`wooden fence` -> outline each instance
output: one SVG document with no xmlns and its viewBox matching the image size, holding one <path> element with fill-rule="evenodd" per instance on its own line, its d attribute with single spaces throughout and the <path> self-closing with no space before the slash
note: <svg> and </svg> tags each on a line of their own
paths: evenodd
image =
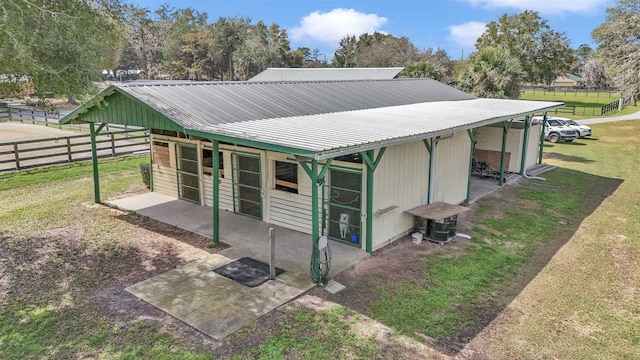
<svg viewBox="0 0 640 360">
<path fill-rule="evenodd" d="M 620 100 L 618 100 L 601 107 L 601 115 L 605 115 L 616 112 L 619 110 L 620 106 Z"/>
<path fill-rule="evenodd" d="M 88 131 L 88 124 L 71 124 L 61 125 L 59 120 L 67 113 L 53 112 L 46 112 L 41 110 L 11 106 L 0 106 L 0 122 L 7 121 L 44 125 L 48 127 L 56 127 L 59 129 L 67 129 L 76 131 Z M 129 136 L 129 131 L 144 130 L 143 128 L 132 126 L 113 124 L 107 124 L 105 127 L 105 131 L 116 130 L 114 131 L 123 130 L 128 132 L 124 136 Z"/>
<path fill-rule="evenodd" d="M 68 136 L 51 138 L 0 143 L 0 172 L 5 171 L 18 170 L 49 165 L 79 161 L 91 159 L 91 140 L 89 134 L 81 134 Z M 99 134 L 96 138 L 98 157 L 107 157 L 135 153 L 149 152 L 149 137 L 147 131 L 135 130 L 134 134 L 130 131 L 118 131 Z"/>
</svg>

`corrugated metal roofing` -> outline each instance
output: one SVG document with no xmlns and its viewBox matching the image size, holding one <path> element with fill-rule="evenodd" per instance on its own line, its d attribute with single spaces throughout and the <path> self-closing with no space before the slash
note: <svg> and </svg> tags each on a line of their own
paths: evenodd
<svg viewBox="0 0 640 360">
<path fill-rule="evenodd" d="M 185 130 L 192 130 L 244 140 L 256 145 L 267 144 L 299 150 L 303 153 L 313 152 L 318 159 L 326 158 L 444 134 L 477 127 L 525 115 L 561 107 L 563 103 L 496 99 L 480 99 L 442 83 L 428 79 L 399 79 L 389 80 L 303 82 L 234 82 L 165 84 L 130 84 L 113 86 L 62 119 L 63 123 L 79 118 L 103 97 L 109 102 L 108 96 L 116 91 L 141 101 Z"/>
<path fill-rule="evenodd" d="M 429 79 L 404 79 L 398 80 L 345 81 L 325 82 L 224 82 L 169 84 L 128 84 L 118 86 L 121 90 L 142 101 L 186 129 L 197 129 L 204 125 L 214 125 L 244 121 L 330 113 L 411 104 L 425 102 L 462 100 L 475 98 L 474 96 L 437 81 Z"/>
<path fill-rule="evenodd" d="M 372 149 L 415 140 L 429 138 L 457 131 L 464 130 L 559 107 L 564 104 L 550 102 L 496 99 L 470 99 L 472 100 L 433 102 L 328 114 L 248 121 L 208 127 L 207 132 L 260 142 L 312 151 L 316 153 L 316 158 L 321 159 L 368 149 Z"/>
<path fill-rule="evenodd" d="M 393 79 L 405 68 L 401 67 L 388 67 L 384 68 L 268 68 L 247 81 L 253 82 L 260 81 L 324 81 L 347 80 L 370 80 Z"/>
</svg>

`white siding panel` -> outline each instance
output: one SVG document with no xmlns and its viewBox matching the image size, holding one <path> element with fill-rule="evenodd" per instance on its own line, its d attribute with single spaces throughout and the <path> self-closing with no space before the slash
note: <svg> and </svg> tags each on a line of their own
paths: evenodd
<svg viewBox="0 0 640 360">
<path fill-rule="evenodd" d="M 270 206 L 270 212 L 271 218 L 269 222 L 306 233 L 311 234 L 312 228 L 311 197 L 303 195 L 274 190 L 271 191 Z"/>
<path fill-rule="evenodd" d="M 527 147 L 527 155 L 525 164 L 526 170 L 536 165 L 539 152 L 540 139 L 541 131 L 541 124 L 537 124 L 530 127 L 529 136 Z"/>
<path fill-rule="evenodd" d="M 502 151 L 502 138 L 503 130 L 502 126 L 496 127 L 490 126 L 486 126 L 479 129 L 477 140 L 476 149 L 483 150 L 488 150 L 500 152 Z M 521 142 L 523 131 L 523 129 L 519 129 L 511 128 L 507 135 L 507 141 L 505 151 L 510 154 L 510 160 L 507 168 L 509 171 L 518 172 L 521 159 L 521 152 L 522 146 Z"/>
<path fill-rule="evenodd" d="M 176 170 L 172 168 L 154 164 L 152 167 L 153 177 L 153 191 L 164 194 L 169 196 L 178 197 L 177 184 L 177 177 Z"/>
<path fill-rule="evenodd" d="M 395 206 L 399 207 L 378 216 L 374 215 L 373 224 L 373 247 L 375 250 L 413 228 L 413 217 L 403 212 L 427 203 L 428 185 L 428 169 L 429 155 L 425 145 L 422 141 L 416 141 L 387 148 L 374 174 L 374 187 L 373 212 Z M 363 186 L 363 194 L 367 192 Z"/>
<path fill-rule="evenodd" d="M 231 184 L 231 181 L 226 179 L 220 179 L 219 192 L 219 209 L 229 211 L 233 211 L 233 196 Z M 213 188 L 212 177 L 205 175 L 204 178 L 204 205 L 211 207 L 213 206 Z"/>
<path fill-rule="evenodd" d="M 453 204 L 457 204 L 462 202 L 466 199 L 468 183 L 469 159 L 471 142 L 467 132 L 458 132 L 453 137 L 440 140 L 435 149 L 434 182 L 433 186 L 434 192 L 432 196 L 433 202 L 443 202 Z"/>
</svg>

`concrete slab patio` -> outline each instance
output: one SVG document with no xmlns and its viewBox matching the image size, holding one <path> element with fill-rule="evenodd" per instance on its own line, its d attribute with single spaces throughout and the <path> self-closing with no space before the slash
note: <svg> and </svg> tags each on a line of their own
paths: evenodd
<svg viewBox="0 0 640 360">
<path fill-rule="evenodd" d="M 311 255 L 311 236 L 227 211 L 220 211 L 220 241 L 231 246 L 220 252 L 129 287 L 127 291 L 144 300 L 216 339 L 222 339 L 260 316 L 298 296 L 315 285 L 310 278 L 309 271 Z M 108 201 L 112 205 L 209 237 L 212 233 L 212 209 L 157 193 L 151 192 L 126 198 Z M 275 279 L 251 289 L 215 273 L 213 269 L 245 256 L 267 263 L 269 254 L 268 237 L 269 227 L 276 230 L 276 265 L 286 271 Z M 331 240 L 332 255 L 330 277 L 368 256 L 364 250 Z"/>
</svg>

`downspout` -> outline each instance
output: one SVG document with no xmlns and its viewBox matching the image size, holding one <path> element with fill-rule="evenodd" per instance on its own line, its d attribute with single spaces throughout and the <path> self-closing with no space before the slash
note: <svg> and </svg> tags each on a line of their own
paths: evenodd
<svg viewBox="0 0 640 360">
<path fill-rule="evenodd" d="M 212 195 L 213 197 L 212 201 L 213 213 L 213 234 L 212 232 L 213 243 L 217 245 L 219 244 L 220 234 L 219 227 L 220 223 L 219 212 L 219 186 L 220 182 L 219 175 L 219 141 L 212 138 L 212 169 L 213 191 Z"/>
<path fill-rule="evenodd" d="M 97 149 L 96 138 L 97 134 L 103 129 L 106 123 L 102 123 L 96 130 L 94 122 L 89 122 L 90 136 L 91 143 L 92 165 L 93 170 L 94 190 L 94 199 L 95 203 L 101 203 L 100 192 L 99 176 L 98 163 Z"/>
<path fill-rule="evenodd" d="M 541 177 L 531 176 L 526 175 L 526 156 L 528 149 L 528 142 L 530 122 L 529 117 L 530 116 L 526 116 L 525 121 L 524 135 L 523 144 L 523 148 L 521 160 L 521 164 L 520 175 L 527 179 L 534 179 L 546 181 L 547 180 Z"/>
</svg>

